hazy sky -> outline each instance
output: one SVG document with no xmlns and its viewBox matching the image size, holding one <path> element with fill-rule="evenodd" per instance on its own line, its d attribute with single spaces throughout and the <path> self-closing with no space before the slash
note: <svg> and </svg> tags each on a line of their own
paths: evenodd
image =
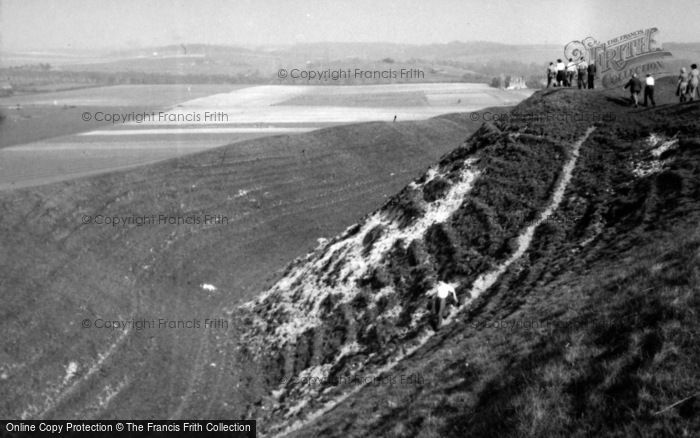
<svg viewBox="0 0 700 438">
<path fill-rule="evenodd" d="M 420 44 L 478 40 L 518 44 L 564 43 L 589 36 L 602 40 L 640 28 L 659 26 L 661 42 L 699 41 L 700 4 L 695 0 L 576 0 L 315 0 L 4 0 L 0 0 L 0 48 L 11 50 L 58 48 L 111 48 L 147 46 L 180 43 L 199 43 L 245 45 L 273 45 L 312 42 L 387 42 Z"/>
</svg>

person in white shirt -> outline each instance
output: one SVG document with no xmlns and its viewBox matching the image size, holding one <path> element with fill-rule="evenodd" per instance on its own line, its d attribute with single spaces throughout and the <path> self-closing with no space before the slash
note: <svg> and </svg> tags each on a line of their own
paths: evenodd
<svg viewBox="0 0 700 438">
<path fill-rule="evenodd" d="M 653 77 L 651 74 L 647 74 L 646 76 L 644 94 L 644 106 L 647 106 L 648 100 L 651 102 L 652 106 L 655 106 L 654 95 L 654 88 L 655 82 Z"/>
<path fill-rule="evenodd" d="M 561 87 L 566 80 L 565 76 L 566 72 L 565 73 L 566 67 L 565 65 L 560 58 L 557 61 L 556 68 L 557 73 L 556 76 L 557 87 Z"/>
<path fill-rule="evenodd" d="M 447 299 L 451 296 L 452 300 L 452 304 L 457 305 L 458 301 L 455 290 L 454 285 L 452 284 L 439 281 L 432 292 L 435 294 L 435 298 L 433 302 L 433 312 L 436 313 L 436 330 L 441 327 L 446 305 Z"/>
</svg>

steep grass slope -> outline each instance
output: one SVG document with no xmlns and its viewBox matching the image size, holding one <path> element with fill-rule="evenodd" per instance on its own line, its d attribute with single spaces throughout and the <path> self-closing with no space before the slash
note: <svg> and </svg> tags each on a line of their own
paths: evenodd
<svg viewBox="0 0 700 438">
<path fill-rule="evenodd" d="M 449 119 L 440 118 L 412 123 L 348 125 L 297 136 L 283 136 L 249 141 L 146 167 L 40 187 L 0 193 L 0 360 L 0 416 L 7 418 L 115 418 L 228 417 L 239 396 L 234 387 L 225 385 L 223 364 L 229 338 L 226 330 L 186 329 L 81 328 L 82 320 L 159 320 L 183 321 L 228 318 L 226 312 L 250 297 L 278 275 L 288 261 L 316 247 L 318 238 L 334 235 L 380 204 L 472 132 L 472 126 Z M 227 222 L 211 223 L 96 225 L 97 218 L 153 217 L 180 217 L 224 216 Z"/>
<path fill-rule="evenodd" d="M 243 388 L 264 388 L 262 397 L 248 409 L 268 435 L 317 436 L 692 436 L 699 432 L 700 347 L 697 341 L 700 275 L 700 103 L 632 110 L 621 97 L 609 91 L 548 90 L 537 94 L 514 110 L 511 119 L 482 127 L 466 144 L 450 153 L 378 210 L 315 251 L 291 264 L 282 279 L 245 308 L 237 351 L 239 365 L 259 370 L 254 378 L 242 382 Z M 461 305 L 439 332 L 433 331 L 426 306 L 436 279 L 456 284 Z M 669 102 L 672 84 L 660 81 L 660 101 Z"/>
</svg>

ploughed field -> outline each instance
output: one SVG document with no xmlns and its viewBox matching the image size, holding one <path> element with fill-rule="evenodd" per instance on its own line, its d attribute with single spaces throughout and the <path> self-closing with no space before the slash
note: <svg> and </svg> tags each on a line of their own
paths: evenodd
<svg viewBox="0 0 700 438">
<path fill-rule="evenodd" d="M 222 85 L 144 85 L 101 87 L 0 98 L 0 109 L 7 117 L 0 127 L 0 190 L 32 186 L 150 163 L 244 140 L 274 135 L 301 133 L 329 126 L 370 121 L 392 121 L 395 115 L 398 121 L 422 120 L 442 114 L 515 104 L 530 94 L 529 90 L 506 92 L 481 84 L 439 83 L 435 84 L 399 84 L 360 86 L 244 86 Z"/>
</svg>

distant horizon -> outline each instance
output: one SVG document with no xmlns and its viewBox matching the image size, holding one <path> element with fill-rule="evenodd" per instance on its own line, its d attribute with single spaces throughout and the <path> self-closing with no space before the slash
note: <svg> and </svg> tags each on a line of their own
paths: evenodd
<svg viewBox="0 0 700 438">
<path fill-rule="evenodd" d="M 278 0 L 203 0 L 196 3 L 183 0 L 125 0 L 118 2 L 103 0 L 0 0 L 0 51 L 21 52 L 43 50 L 123 50 L 182 44 L 226 45 L 250 48 L 290 46 L 308 44 L 381 44 L 414 45 L 448 44 L 452 42 L 485 42 L 509 45 L 562 45 L 591 36 L 599 40 L 605 40 L 634 30 L 655 27 L 660 29 L 659 42 L 695 43 L 697 39 L 695 16 L 685 12 L 697 9 L 694 0 L 669 0 L 663 5 L 664 14 L 659 14 L 659 4 L 652 0 L 620 0 L 612 4 L 604 0 L 588 0 L 581 2 L 506 0 L 437 0 L 428 4 L 421 0 L 389 0 L 378 2 L 371 0 L 308 0 L 301 4 Z"/>
<path fill-rule="evenodd" d="M 402 43 L 383 41 L 354 42 L 350 41 L 318 41 L 252 45 L 247 44 L 223 43 L 181 42 L 126 47 L 122 46 L 86 48 L 82 47 L 38 47 L 19 50 L 0 47 L 0 53 L 14 53 L 18 54 L 36 52 L 51 52 L 55 53 L 68 52 L 90 52 L 133 51 L 176 46 L 201 46 L 235 48 L 250 50 L 275 48 L 280 47 L 286 48 L 298 46 L 329 45 L 386 45 L 420 47 L 433 46 L 446 46 L 454 44 L 477 44 L 481 43 L 523 48 L 532 47 L 562 47 L 566 44 L 548 43 L 507 43 L 485 40 L 456 40 L 442 43 Z M 669 44 L 700 44 L 700 40 L 695 41 L 661 41 L 662 46 Z"/>
<path fill-rule="evenodd" d="M 177 42 L 138 46 L 119 46 L 87 48 L 81 47 L 38 47 L 23 49 L 25 50 L 4 49 L 0 46 L 0 52 L 11 53 L 38 52 L 44 51 L 49 52 L 86 51 L 84 52 L 107 51 L 118 51 L 143 50 L 175 46 L 204 46 L 215 47 L 238 48 L 251 50 L 260 49 L 266 49 L 278 47 L 282 47 L 286 48 L 298 46 L 327 45 L 386 45 L 420 47 L 436 45 L 440 45 L 447 46 L 453 44 L 476 44 L 480 43 L 519 47 L 546 46 L 559 47 L 557 43 L 523 44 L 516 43 L 512 44 L 494 41 L 476 40 L 467 40 L 465 41 L 454 41 L 442 43 L 402 43 L 383 41 L 370 41 L 364 42 L 342 41 L 316 41 L 296 43 L 261 44 L 257 45 L 229 43 L 208 43 L 192 41 L 190 42 Z M 685 44 L 692 44 L 695 42 L 688 42 Z"/>
</svg>

